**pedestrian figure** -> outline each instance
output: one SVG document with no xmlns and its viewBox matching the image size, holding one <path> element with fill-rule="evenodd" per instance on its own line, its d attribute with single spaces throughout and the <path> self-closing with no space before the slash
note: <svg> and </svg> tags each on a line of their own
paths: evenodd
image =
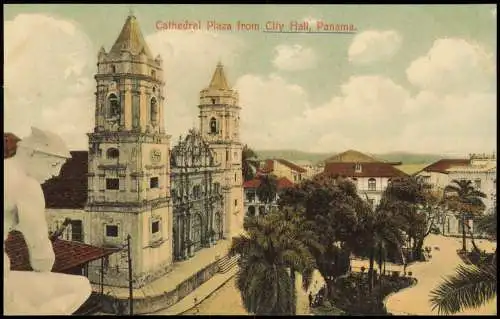
<svg viewBox="0 0 500 319">
<path fill-rule="evenodd" d="M 199 308 L 197 306 L 197 297 L 195 296 L 193 300 L 194 302 L 195 313 L 199 313 Z"/>
<path fill-rule="evenodd" d="M 312 307 L 313 301 L 313 297 L 311 292 L 310 291 L 308 296 L 309 300 L 309 306 Z"/>
</svg>

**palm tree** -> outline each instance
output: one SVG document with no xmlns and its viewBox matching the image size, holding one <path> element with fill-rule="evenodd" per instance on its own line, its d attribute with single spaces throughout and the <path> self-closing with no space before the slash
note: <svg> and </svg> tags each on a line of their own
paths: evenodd
<svg viewBox="0 0 500 319">
<path fill-rule="evenodd" d="M 298 241 L 305 246 L 308 250 L 309 255 L 307 257 L 308 260 L 313 260 L 313 263 L 306 265 L 308 267 L 301 269 L 297 269 L 294 264 L 290 264 L 290 277 L 291 283 L 295 288 L 296 278 L 296 270 L 302 275 L 302 287 L 306 292 L 309 288 L 311 283 L 314 270 L 316 266 L 314 255 L 310 252 L 314 251 L 320 253 L 324 253 L 324 247 L 320 244 L 317 232 L 315 232 L 314 223 L 305 219 L 304 211 L 303 208 L 293 209 L 290 207 L 283 207 L 279 210 L 273 210 L 266 218 L 273 224 L 277 231 L 293 239 Z M 294 294 L 295 299 L 296 294 Z"/>
<path fill-rule="evenodd" d="M 252 180 L 254 178 L 257 165 L 257 154 L 250 148 L 246 145 L 244 145 L 242 152 L 242 168 L 244 181 Z"/>
<path fill-rule="evenodd" d="M 487 196 L 483 193 L 475 188 L 470 180 L 452 180 L 451 184 L 445 187 L 446 200 L 451 208 L 457 210 L 461 216 L 462 225 L 463 245 L 462 250 L 466 252 L 466 225 L 471 215 L 483 211 L 485 206 L 481 199 Z"/>
<path fill-rule="evenodd" d="M 270 174 L 259 175 L 260 184 L 256 191 L 258 197 L 260 201 L 266 204 L 266 206 L 276 200 L 276 196 L 278 191 L 278 185 L 277 176 Z"/>
<path fill-rule="evenodd" d="M 359 240 L 357 246 L 353 249 L 362 255 L 368 255 L 369 259 L 369 269 L 368 273 L 369 291 L 371 292 L 373 288 L 374 270 L 375 258 L 379 266 L 380 273 L 383 260 L 383 256 L 388 252 L 387 249 L 391 247 L 397 249 L 403 244 L 404 238 L 401 226 L 398 222 L 398 219 L 394 218 L 393 213 L 385 209 L 386 207 L 382 205 L 374 209 L 366 202 L 360 205 L 358 211 L 362 218 L 360 222 L 360 227 L 357 231 Z"/>
<path fill-rule="evenodd" d="M 314 261 L 305 245 L 289 234 L 293 231 L 284 224 L 280 227 L 276 227 L 276 221 L 265 216 L 246 218 L 244 227 L 247 231 L 247 234 L 234 238 L 230 250 L 230 255 L 239 255 L 239 269 L 237 275 L 237 286 L 240 292 L 245 309 L 250 313 L 257 315 L 294 315 L 296 311 L 295 288 L 291 282 L 288 268 L 292 267 L 298 271 L 307 273 L 307 269 L 314 268 Z"/>
<path fill-rule="evenodd" d="M 486 303 L 496 297 L 497 291 L 497 270 L 496 261 L 492 264 L 479 266 L 475 265 L 471 265 L 467 266 L 461 265 L 457 268 L 456 274 L 447 279 L 438 287 L 431 292 L 431 297 L 430 301 L 433 306 L 433 310 L 437 308 L 439 314 L 453 314 L 458 312 L 465 308 L 478 308 Z"/>
</svg>

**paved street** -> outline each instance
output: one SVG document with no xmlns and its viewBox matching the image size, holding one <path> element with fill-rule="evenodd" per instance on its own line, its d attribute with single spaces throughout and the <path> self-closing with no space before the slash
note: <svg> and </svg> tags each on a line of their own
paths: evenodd
<svg viewBox="0 0 500 319">
<path fill-rule="evenodd" d="M 195 308 L 183 314 L 190 315 L 244 315 L 248 314 L 245 310 L 242 304 L 240 294 L 236 287 L 235 277 L 234 277 L 200 304 Z M 310 314 L 308 303 L 308 293 L 304 292 L 300 286 L 301 276 L 297 276 L 298 299 L 297 302 L 297 314 L 305 315 L 306 314 Z M 315 294 L 323 284 L 323 280 L 319 272 L 315 272 L 311 289 Z M 316 285 L 313 284 L 317 281 Z"/>
<path fill-rule="evenodd" d="M 431 261 L 415 264 L 408 268 L 419 281 L 416 286 L 403 290 L 389 297 L 386 304 L 388 311 L 397 314 L 436 315 L 437 311 L 432 311 L 429 301 L 429 295 L 430 291 L 440 284 L 443 276 L 454 274 L 456 267 L 462 262 L 455 251 L 461 248 L 462 239 L 458 238 L 446 237 L 434 235 L 429 235 L 424 245 L 433 247 L 438 246 L 439 250 L 433 249 Z M 477 310 L 465 310 L 458 315 L 481 315 L 496 314 L 496 299 Z M 493 251 L 497 244 L 484 240 L 475 240 L 478 247 L 489 252 Z M 467 247 L 471 247 L 470 240 Z"/>
</svg>

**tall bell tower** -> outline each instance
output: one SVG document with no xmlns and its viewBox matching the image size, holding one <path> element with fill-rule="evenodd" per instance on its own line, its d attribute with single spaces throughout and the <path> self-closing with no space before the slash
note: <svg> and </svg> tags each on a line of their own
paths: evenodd
<svg viewBox="0 0 500 319">
<path fill-rule="evenodd" d="M 170 136 L 166 135 L 164 124 L 164 108 L 162 59 L 158 56 L 154 59 L 140 30 L 136 17 L 131 14 L 127 19 L 116 41 L 108 53 L 102 47 L 98 54 L 96 81 L 96 93 L 95 124 L 94 131 L 89 135 L 88 197 L 87 201 L 89 244 L 104 246 L 122 246 L 127 240 L 127 235 L 131 236 L 133 279 L 134 286 L 139 287 L 151 280 L 164 274 L 172 261 L 172 211 L 170 203 L 170 156 L 169 152 Z M 128 286 L 126 258 L 118 254 L 113 254 L 106 265 L 107 277 L 115 280 L 109 283 L 121 286 Z"/>
<path fill-rule="evenodd" d="M 224 180 L 222 181 L 224 196 L 225 215 L 224 236 L 231 237 L 240 234 L 243 228 L 244 208 L 243 209 L 242 146 L 240 139 L 240 110 L 238 93 L 230 87 L 226 78 L 223 65 L 218 62 L 209 86 L 200 92 L 199 116 L 200 120 L 200 130 L 203 137 L 209 144 L 216 156 L 224 171 Z"/>
</svg>

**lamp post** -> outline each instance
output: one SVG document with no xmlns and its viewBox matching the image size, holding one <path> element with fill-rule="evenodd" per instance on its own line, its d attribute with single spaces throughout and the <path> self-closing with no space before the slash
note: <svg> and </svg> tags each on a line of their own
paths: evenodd
<svg viewBox="0 0 500 319">
<path fill-rule="evenodd" d="M 129 283 L 129 306 L 130 316 L 133 316 L 133 294 L 132 275 L 132 269 L 131 250 L 131 238 L 130 233 L 127 237 L 127 251 L 128 263 Z"/>
</svg>

